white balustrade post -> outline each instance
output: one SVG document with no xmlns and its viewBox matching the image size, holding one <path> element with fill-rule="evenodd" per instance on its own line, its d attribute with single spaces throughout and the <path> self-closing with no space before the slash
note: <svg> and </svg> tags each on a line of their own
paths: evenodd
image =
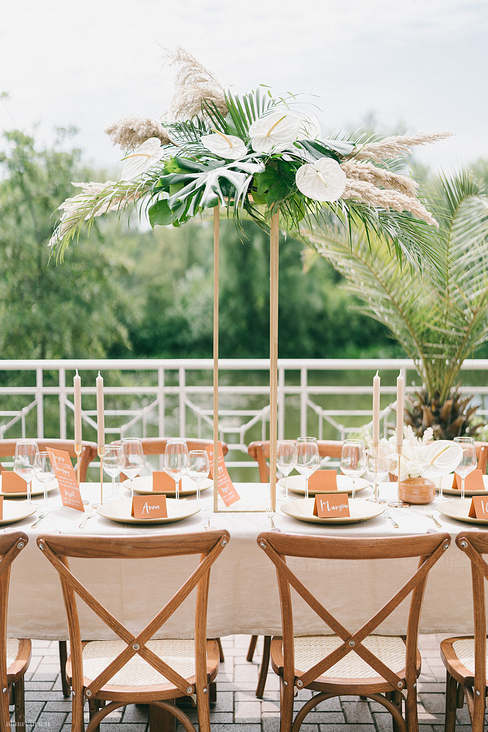
<svg viewBox="0 0 488 732">
<path fill-rule="evenodd" d="M 43 402 L 43 370 L 41 366 L 36 369 L 36 395 L 37 417 L 37 438 L 41 439 L 44 438 L 44 425 Z"/>
<path fill-rule="evenodd" d="M 278 373 L 278 439 L 283 441 L 285 433 L 285 368 L 280 365 Z"/>
<path fill-rule="evenodd" d="M 307 436 L 307 391 L 308 373 L 306 367 L 302 367 L 300 370 L 300 436 Z"/>
<path fill-rule="evenodd" d="M 179 436 L 183 438 L 186 436 L 186 395 L 185 391 L 186 383 L 186 371 L 184 367 L 180 367 L 179 370 Z"/>
<path fill-rule="evenodd" d="M 67 397 L 66 388 L 66 372 L 64 368 L 59 368 L 59 414 L 60 436 L 61 439 L 67 439 L 67 425 L 66 402 Z"/>
</svg>

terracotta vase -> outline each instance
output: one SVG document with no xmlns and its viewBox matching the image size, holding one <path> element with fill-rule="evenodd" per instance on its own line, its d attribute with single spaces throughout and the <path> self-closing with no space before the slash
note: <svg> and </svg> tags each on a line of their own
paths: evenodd
<svg viewBox="0 0 488 732">
<path fill-rule="evenodd" d="M 400 482 L 399 487 L 399 497 L 401 501 L 414 504 L 426 504 L 430 503 L 434 500 L 436 491 L 434 482 L 426 479 L 419 476 L 420 477 L 412 477 Z"/>
</svg>

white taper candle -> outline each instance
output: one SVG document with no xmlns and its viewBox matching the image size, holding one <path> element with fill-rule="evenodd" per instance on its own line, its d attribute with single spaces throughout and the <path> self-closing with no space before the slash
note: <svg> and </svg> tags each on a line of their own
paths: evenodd
<svg viewBox="0 0 488 732">
<path fill-rule="evenodd" d="M 104 426 L 104 403 L 103 384 L 103 380 L 99 371 L 96 381 L 97 409 L 97 417 L 98 439 L 98 447 L 102 449 L 105 445 Z"/>
<path fill-rule="evenodd" d="M 380 379 L 378 371 L 373 379 L 373 445 L 377 445 L 379 442 L 380 410 Z"/>
<path fill-rule="evenodd" d="M 82 427 L 81 404 L 81 378 L 78 374 L 78 370 L 76 370 L 76 374 L 73 380 L 74 390 L 74 439 L 75 445 L 80 445 L 82 441 Z"/>
<path fill-rule="evenodd" d="M 397 378 L 397 424 L 396 429 L 397 447 L 401 447 L 403 444 L 404 411 L 404 402 L 405 380 L 401 372 Z"/>
</svg>

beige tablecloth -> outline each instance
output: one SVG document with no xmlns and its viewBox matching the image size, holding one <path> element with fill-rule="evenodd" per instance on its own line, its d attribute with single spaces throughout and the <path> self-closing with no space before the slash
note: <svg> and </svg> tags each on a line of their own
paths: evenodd
<svg viewBox="0 0 488 732">
<path fill-rule="evenodd" d="M 266 513 L 248 513 L 217 513 L 212 516 L 212 526 L 229 530 L 232 539 L 212 569 L 208 624 L 208 637 L 242 633 L 280 633 L 280 610 L 274 567 L 256 543 L 257 534 L 271 527 Z M 117 524 L 100 517 L 90 519 L 84 529 L 79 528 L 80 515 L 60 507 L 60 495 L 56 490 L 49 498 L 50 505 L 57 510 L 31 529 L 32 517 L 4 529 L 22 528 L 29 535 L 30 543 L 16 560 L 12 570 L 9 615 L 9 635 L 46 639 L 68 638 L 59 580 L 56 572 L 37 547 L 36 539 L 39 534 L 60 533 L 91 535 L 126 535 L 199 531 L 203 526 L 201 513 L 177 523 L 146 527 Z M 109 608 L 117 618 L 135 632 L 160 609 L 165 598 L 176 590 L 182 575 L 190 569 L 194 560 L 180 557 L 172 560 L 116 561 L 91 560 L 80 565 L 73 559 L 72 566 L 80 578 Z M 404 576 L 393 559 L 380 564 L 362 561 L 314 563 L 304 571 L 303 578 L 318 595 L 327 600 L 327 607 L 351 629 L 358 627 L 392 595 Z M 471 594 L 469 562 L 453 543 L 431 573 L 427 587 L 421 621 L 421 632 L 470 632 L 472 628 Z M 358 537 L 391 536 L 440 531 L 425 514 L 427 507 L 411 507 L 407 509 L 389 509 L 401 527 L 395 530 L 390 520 L 382 516 L 360 524 L 333 526 L 320 526 L 297 521 L 278 512 L 275 516 L 276 528 L 291 533 Z M 268 502 L 269 488 L 262 484 L 235 484 L 247 507 L 264 508 Z M 100 620 L 79 601 L 84 638 L 111 638 Z M 297 634 L 324 633 L 323 623 L 301 604 L 295 610 Z M 184 615 L 177 623 L 172 619 L 165 628 L 165 634 L 175 637 L 191 637 L 193 622 L 191 603 L 187 600 Z M 382 630 L 388 633 L 398 633 L 405 629 L 406 608 L 404 613 L 395 615 Z M 439 516 L 443 529 L 455 537 L 465 527 L 461 523 Z M 98 500 L 100 485 L 82 484 L 82 494 L 91 501 Z M 394 486 L 388 486 L 382 493 L 393 496 Z M 211 491 L 206 491 L 205 501 L 212 502 Z M 360 496 L 371 495 L 367 488 Z M 427 510 L 436 509 L 432 503 Z"/>
</svg>

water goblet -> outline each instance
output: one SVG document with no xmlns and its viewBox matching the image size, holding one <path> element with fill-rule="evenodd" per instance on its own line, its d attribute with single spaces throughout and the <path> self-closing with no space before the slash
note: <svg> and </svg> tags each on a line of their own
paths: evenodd
<svg viewBox="0 0 488 732">
<path fill-rule="evenodd" d="M 48 507 L 47 490 L 48 485 L 54 481 L 56 477 L 52 463 L 48 451 L 38 451 L 36 454 L 34 459 L 35 475 L 38 481 L 42 483 L 43 486 L 44 498 L 42 511 L 45 513 L 49 511 Z"/>
<path fill-rule="evenodd" d="M 191 450 L 189 454 L 188 474 L 191 479 L 194 480 L 197 486 L 197 501 L 200 506 L 200 488 L 203 481 L 208 477 L 210 469 L 209 457 L 206 450 Z"/>
<path fill-rule="evenodd" d="M 340 466 L 343 473 L 352 479 L 352 500 L 355 500 L 356 484 L 356 479 L 360 477 L 366 470 L 367 466 L 366 456 L 363 441 L 358 439 L 346 439 L 343 444 L 341 454 Z"/>
<path fill-rule="evenodd" d="M 122 444 L 110 444 L 105 447 L 105 452 L 103 458 L 103 468 L 107 475 L 111 476 L 111 500 L 115 502 L 116 496 L 116 485 L 115 480 L 120 474 L 124 468 L 125 462 L 124 450 Z"/>
<path fill-rule="evenodd" d="M 140 439 L 134 438 L 124 438 L 121 443 L 123 450 L 124 459 L 122 471 L 130 478 L 131 504 L 133 497 L 133 479 L 140 473 L 144 466 L 144 456 L 142 443 Z"/>
<path fill-rule="evenodd" d="M 16 443 L 14 461 L 14 471 L 27 482 L 27 503 L 32 504 L 32 481 L 36 472 L 35 461 L 35 457 L 39 450 L 37 442 L 29 440 L 20 440 Z"/>
<path fill-rule="evenodd" d="M 297 449 L 295 441 L 291 440 L 279 440 L 277 443 L 277 454 L 276 463 L 281 472 L 285 477 L 285 499 L 288 499 L 288 477 L 292 470 L 296 467 L 297 459 Z"/>
<path fill-rule="evenodd" d="M 374 487 L 374 498 L 368 499 L 378 503 L 386 502 L 379 499 L 379 484 L 385 479 L 389 472 L 389 457 L 387 452 L 377 447 L 372 447 L 369 453 L 367 469 L 370 476 L 372 476 Z"/>
<path fill-rule="evenodd" d="M 296 449 L 297 451 L 296 469 L 305 479 L 305 498 L 308 499 L 308 484 L 309 478 L 318 468 L 320 463 L 318 447 L 316 438 L 310 437 L 301 437 L 297 439 Z"/>
<path fill-rule="evenodd" d="M 465 499 L 465 477 L 476 468 L 477 462 L 474 438 L 462 436 L 464 437 L 455 437 L 453 441 L 461 445 L 463 452 L 461 460 L 454 472 L 461 477 L 461 499 Z"/>
<path fill-rule="evenodd" d="M 183 476 L 188 474 L 189 462 L 189 453 L 185 439 L 172 439 L 167 441 L 164 458 L 164 470 L 175 482 L 176 499 L 179 499 L 180 482 Z"/>
</svg>

